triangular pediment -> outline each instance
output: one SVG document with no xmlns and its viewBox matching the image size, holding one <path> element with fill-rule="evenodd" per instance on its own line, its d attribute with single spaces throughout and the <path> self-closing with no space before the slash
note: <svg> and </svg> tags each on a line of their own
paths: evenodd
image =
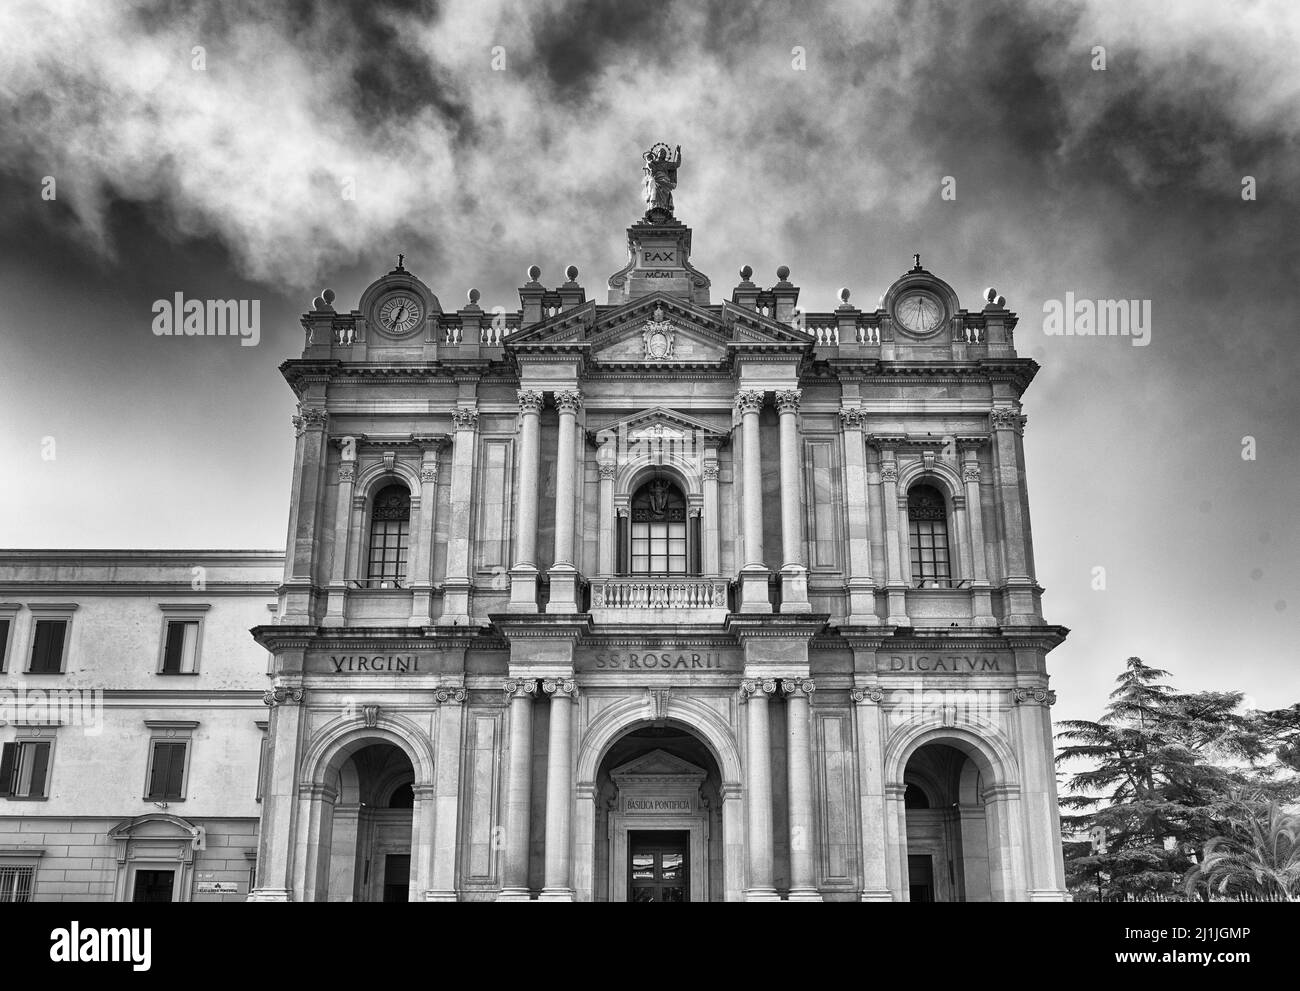
<svg viewBox="0 0 1300 991">
<path fill-rule="evenodd" d="M 593 442 L 599 444 L 599 438 L 614 434 L 624 437 L 630 442 L 653 441 L 688 443 L 693 437 L 701 437 L 705 442 L 725 444 L 730 431 L 718 429 L 715 425 L 685 413 L 660 407 L 653 407 L 589 429 Z"/>
<path fill-rule="evenodd" d="M 640 756 L 610 771 L 610 777 L 621 786 L 629 779 L 654 779 L 660 781 L 667 778 L 691 780 L 701 780 L 707 776 L 707 771 L 663 750 L 657 749 Z"/>
<path fill-rule="evenodd" d="M 721 307 L 705 307 L 662 293 L 654 293 L 599 313 L 588 333 L 591 361 L 606 365 L 633 365 L 651 371 L 657 367 L 674 368 L 690 365 L 715 366 L 728 360 L 729 329 L 721 319 Z"/>
</svg>

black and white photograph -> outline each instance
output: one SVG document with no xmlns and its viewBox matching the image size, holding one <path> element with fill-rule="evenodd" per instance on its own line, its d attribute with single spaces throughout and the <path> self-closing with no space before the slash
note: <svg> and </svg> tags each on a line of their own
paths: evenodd
<svg viewBox="0 0 1300 991">
<path fill-rule="evenodd" d="M 773 936 L 883 949 L 909 971 L 988 979 L 991 954 L 1087 973 L 1229 980 L 1280 972 L 1300 886 L 1300 10 L 1293 0 L 322 0 L 3 0 L 0 30 L 0 917 L 25 928 L 15 972 L 192 976 L 192 930 L 220 930 L 291 967 L 289 944 L 338 943 L 299 962 L 324 977 L 358 926 L 454 946 L 519 924 L 459 903 L 824 903 L 776 922 Z M 708 933 L 768 925 L 745 908 L 691 909 L 668 930 L 620 907 L 608 933 L 696 934 L 684 949 L 708 961 Z M 569 939 L 585 910 L 532 908 L 522 931 Z"/>
</svg>

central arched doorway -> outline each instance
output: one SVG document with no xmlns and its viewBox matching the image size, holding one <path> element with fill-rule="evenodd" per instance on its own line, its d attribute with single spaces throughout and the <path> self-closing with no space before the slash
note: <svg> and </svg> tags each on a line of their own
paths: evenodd
<svg viewBox="0 0 1300 991">
<path fill-rule="evenodd" d="M 919 747 L 908 760 L 904 771 L 905 799 L 907 889 L 910 901 L 988 901 L 992 899 L 989 835 L 984 796 L 985 784 L 979 765 L 963 751 L 946 743 L 932 742 Z"/>
<path fill-rule="evenodd" d="M 335 795 L 332 812 L 327 808 L 328 823 L 322 823 L 322 838 L 328 845 L 327 889 L 316 893 L 317 900 L 342 901 L 409 901 L 412 875 L 412 836 L 415 774 L 410 758 L 400 747 L 388 742 L 374 742 L 355 748 L 339 762 L 332 784 Z"/>
<path fill-rule="evenodd" d="M 710 747 L 688 729 L 671 724 L 637 727 L 618 738 L 606 751 L 595 778 L 595 846 L 593 895 L 596 901 L 674 902 L 724 900 L 724 834 L 721 796 L 722 777 Z"/>
</svg>

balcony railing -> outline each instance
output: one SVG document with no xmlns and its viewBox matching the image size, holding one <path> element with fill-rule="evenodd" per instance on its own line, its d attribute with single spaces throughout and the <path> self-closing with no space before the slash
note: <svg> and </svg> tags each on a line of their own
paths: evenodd
<svg viewBox="0 0 1300 991">
<path fill-rule="evenodd" d="M 638 623 L 679 621 L 688 622 L 719 622 L 725 619 L 729 606 L 729 583 L 726 579 L 708 578 L 624 578 L 608 579 L 596 578 L 590 580 L 590 611 L 594 621 Z"/>
</svg>

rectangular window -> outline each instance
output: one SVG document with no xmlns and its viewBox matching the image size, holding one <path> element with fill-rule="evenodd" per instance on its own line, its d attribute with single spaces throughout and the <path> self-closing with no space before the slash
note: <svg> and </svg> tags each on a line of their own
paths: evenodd
<svg viewBox="0 0 1300 991">
<path fill-rule="evenodd" d="M 8 643 L 12 620 L 8 618 L 0 618 L 0 674 L 6 670 L 6 663 L 8 651 Z"/>
<path fill-rule="evenodd" d="M 182 800 L 184 796 L 185 770 L 188 742 L 181 742 L 154 740 L 151 744 L 150 762 L 147 791 L 145 796 L 146 800 Z"/>
<path fill-rule="evenodd" d="M 52 743 L 48 741 L 17 741 L 4 744 L 0 756 L 0 797 L 15 799 L 39 799 L 48 797 L 48 784 Z"/>
<path fill-rule="evenodd" d="M 29 902 L 34 888 L 35 868 L 30 866 L 0 866 L 0 903 L 22 903 Z"/>
<path fill-rule="evenodd" d="M 166 624 L 166 635 L 162 673 L 169 674 L 194 673 L 196 666 L 199 625 L 198 621 L 184 620 L 168 620 Z"/>
<path fill-rule="evenodd" d="M 921 520 L 911 519 L 909 523 L 909 536 L 913 585 L 920 587 L 950 587 L 950 576 L 946 524 L 944 520 Z"/>
<path fill-rule="evenodd" d="M 35 621 L 31 659 L 28 671 L 33 674 L 58 674 L 62 672 L 62 666 L 67 624 L 67 620 L 45 620 L 39 619 Z"/>
</svg>

